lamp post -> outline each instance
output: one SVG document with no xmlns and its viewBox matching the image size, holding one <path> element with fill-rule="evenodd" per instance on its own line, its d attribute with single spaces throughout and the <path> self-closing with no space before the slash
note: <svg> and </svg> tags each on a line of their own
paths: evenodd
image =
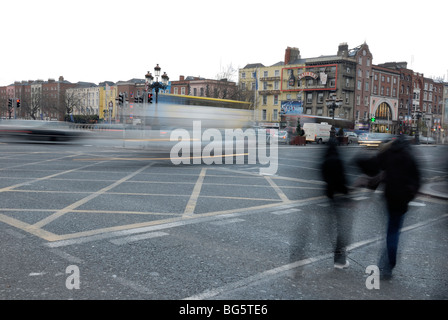
<svg viewBox="0 0 448 320">
<path fill-rule="evenodd" d="M 326 99 L 326 105 L 329 110 L 332 110 L 332 126 L 330 132 L 330 137 L 333 137 L 333 139 L 336 135 L 336 131 L 334 125 L 334 121 L 335 109 L 340 107 L 342 104 L 342 99 L 338 98 L 334 97 L 336 96 L 332 96 Z"/>
<path fill-rule="evenodd" d="M 422 112 L 420 110 L 416 110 L 414 114 L 416 118 L 416 125 L 415 140 L 415 144 L 420 144 L 419 135 L 420 137 L 419 126 L 420 119 L 422 116 Z"/>
<path fill-rule="evenodd" d="M 156 103 L 158 103 L 158 94 L 160 89 L 166 89 L 167 87 L 169 78 L 165 71 L 161 77 L 162 81 L 163 82 L 159 82 L 159 80 L 161 69 L 158 64 L 157 64 L 155 68 L 154 69 L 155 77 L 155 81 L 154 82 L 154 78 L 148 70 L 147 74 L 145 76 L 146 81 L 146 85 L 145 89 L 146 93 L 146 97 L 148 97 L 148 90 L 150 89 L 154 89 L 155 90 L 156 98 Z"/>
</svg>

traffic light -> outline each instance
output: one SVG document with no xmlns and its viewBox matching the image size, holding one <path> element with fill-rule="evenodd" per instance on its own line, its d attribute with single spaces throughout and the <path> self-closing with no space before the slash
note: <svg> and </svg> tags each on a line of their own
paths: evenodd
<svg viewBox="0 0 448 320">
<path fill-rule="evenodd" d="M 124 99 L 123 94 L 120 93 L 119 96 L 118 101 L 120 106 L 123 105 Z"/>
<path fill-rule="evenodd" d="M 21 103 L 20 99 L 17 99 L 16 102 L 16 107 L 19 108 L 20 106 L 20 101 Z"/>
<path fill-rule="evenodd" d="M 143 96 L 140 96 L 138 99 L 139 104 L 140 103 L 143 103 Z"/>
<path fill-rule="evenodd" d="M 8 100 L 8 107 L 11 108 L 12 108 L 12 100 L 10 97 Z"/>
<path fill-rule="evenodd" d="M 149 93 L 148 96 L 148 102 L 151 103 L 152 103 L 153 97 L 152 99 L 153 94 L 151 93 Z"/>
</svg>

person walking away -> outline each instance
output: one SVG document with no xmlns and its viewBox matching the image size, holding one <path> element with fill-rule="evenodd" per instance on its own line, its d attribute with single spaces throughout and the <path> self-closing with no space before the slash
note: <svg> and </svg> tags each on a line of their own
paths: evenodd
<svg viewBox="0 0 448 320">
<path fill-rule="evenodd" d="M 321 167 L 322 177 L 326 184 L 326 196 L 331 200 L 333 212 L 331 213 L 336 223 L 336 242 L 334 245 L 334 268 L 343 269 L 349 267 L 349 262 L 346 255 L 346 246 L 348 245 L 349 237 L 349 226 L 350 222 L 347 216 L 348 213 L 343 211 L 343 205 L 347 200 L 346 196 L 348 192 L 346 173 L 344 164 L 340 156 L 338 148 L 338 142 L 336 137 L 332 137 L 328 142 L 328 144 Z"/>
<path fill-rule="evenodd" d="M 384 194 L 388 215 L 386 235 L 386 247 L 381 256 L 379 266 L 380 270 L 380 274 L 383 279 L 390 279 L 393 270 L 397 262 L 397 253 L 401 227 L 402 227 L 405 215 L 408 210 L 408 205 L 416 196 L 421 185 L 421 174 L 417 162 L 410 144 L 404 137 L 400 136 L 398 138 L 385 144 L 373 158 L 356 159 L 357 164 L 364 173 L 371 177 L 381 175 L 384 186 Z"/>
</svg>

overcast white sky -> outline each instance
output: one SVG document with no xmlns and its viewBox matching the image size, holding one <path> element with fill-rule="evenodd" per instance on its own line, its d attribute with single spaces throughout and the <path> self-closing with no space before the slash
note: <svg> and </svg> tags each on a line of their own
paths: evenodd
<svg viewBox="0 0 448 320">
<path fill-rule="evenodd" d="M 50 0 L 15 0 L 2 3 L 2 15 L 0 21 L 1 42 L 0 69 L 0 86 L 8 85 L 16 81 L 55 78 L 62 76 L 72 83 L 80 81 L 92 82 L 128 80 L 132 78 L 141 78 L 158 63 L 171 80 L 179 80 L 179 75 L 198 76 L 214 79 L 219 72 L 231 65 L 238 70 L 249 63 L 261 63 L 268 66 L 283 60 L 286 47 L 298 47 L 303 58 L 336 54 L 339 43 L 347 42 L 351 49 L 367 41 L 373 56 L 373 64 L 395 61 L 408 61 L 408 67 L 429 77 L 448 77 L 446 4 L 444 0 L 339 0 L 299 1 L 267 0 L 187 0 L 156 1 L 150 0 L 82 0 L 72 1 Z"/>
</svg>

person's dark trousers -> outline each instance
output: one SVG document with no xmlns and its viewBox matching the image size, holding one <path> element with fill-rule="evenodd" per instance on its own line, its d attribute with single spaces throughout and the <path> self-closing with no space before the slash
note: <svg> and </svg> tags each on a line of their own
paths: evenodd
<svg viewBox="0 0 448 320">
<path fill-rule="evenodd" d="M 334 247 L 334 263 L 346 264 L 347 254 L 346 249 L 350 241 L 351 235 L 351 214 L 349 211 L 349 200 L 346 196 L 343 196 L 332 199 L 333 211 L 334 219 L 336 230 L 336 241 Z"/>
<path fill-rule="evenodd" d="M 404 218 L 404 215 L 390 209 L 389 210 L 388 223 L 387 227 L 386 244 L 386 248 L 381 258 L 380 264 L 380 268 L 382 275 L 386 278 L 392 276 L 392 271 L 396 265 L 397 260 L 397 256 L 398 246 L 400 234 L 400 230 L 402 226 Z"/>
</svg>

